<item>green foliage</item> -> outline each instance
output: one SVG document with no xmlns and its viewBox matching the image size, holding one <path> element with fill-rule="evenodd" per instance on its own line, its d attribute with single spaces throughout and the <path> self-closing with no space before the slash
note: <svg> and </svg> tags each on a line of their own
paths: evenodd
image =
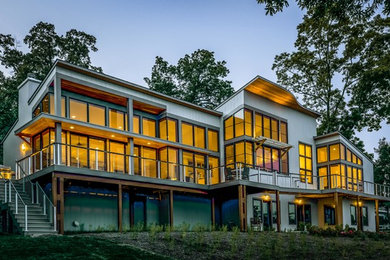
<svg viewBox="0 0 390 260">
<path fill-rule="evenodd" d="M 231 86 L 231 82 L 225 79 L 229 72 L 225 65 L 226 61 L 216 61 L 213 52 L 201 49 L 194 52 L 190 55 L 186 55 L 177 62 L 177 65 L 171 65 L 161 57 L 156 57 L 155 65 L 153 66 L 150 78 L 144 78 L 150 89 L 186 101 L 208 108 L 213 108 L 227 98 L 232 95 L 234 91 Z"/>
<path fill-rule="evenodd" d="M 378 155 L 378 159 L 375 161 L 374 174 L 374 179 L 375 183 L 385 184 L 389 184 L 390 182 L 390 143 L 385 140 L 387 139 L 384 138 L 379 140 L 379 144 L 375 151 Z"/>
<path fill-rule="evenodd" d="M 73 29 L 69 30 L 65 35 L 58 35 L 55 31 L 55 25 L 48 23 L 40 22 L 33 26 L 23 40 L 27 47 L 28 51 L 24 52 L 20 50 L 19 42 L 9 34 L 0 34 L 0 61 L 6 70 L 0 72 L 0 112 L 0 140 L 2 140 L 10 128 L 17 117 L 17 105 L 18 96 L 17 87 L 28 75 L 28 73 L 33 73 L 36 79 L 43 80 L 56 59 L 61 59 L 83 67 L 92 69 L 98 71 L 103 71 L 100 67 L 91 66 L 90 53 L 98 50 L 95 45 L 97 39 L 92 35 Z M 0 155 L 0 161 L 2 161 L 2 152 Z"/>
</svg>

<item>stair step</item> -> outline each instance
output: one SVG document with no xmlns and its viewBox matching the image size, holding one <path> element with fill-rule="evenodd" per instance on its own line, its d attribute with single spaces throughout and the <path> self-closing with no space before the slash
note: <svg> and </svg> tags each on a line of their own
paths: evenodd
<svg viewBox="0 0 390 260">
<path fill-rule="evenodd" d="M 43 219 L 47 220 L 48 218 L 48 216 L 44 215 L 32 215 L 28 214 L 28 220 L 39 220 Z M 24 216 L 25 217 L 23 213 L 23 215 L 17 214 L 18 215 L 14 215 L 17 220 L 24 220 Z"/>
<path fill-rule="evenodd" d="M 48 230 L 52 229 L 52 225 L 50 224 L 46 224 L 28 223 L 27 228 L 30 229 L 44 229 Z M 24 223 L 20 223 L 19 226 L 23 229 L 25 227 Z"/>
</svg>

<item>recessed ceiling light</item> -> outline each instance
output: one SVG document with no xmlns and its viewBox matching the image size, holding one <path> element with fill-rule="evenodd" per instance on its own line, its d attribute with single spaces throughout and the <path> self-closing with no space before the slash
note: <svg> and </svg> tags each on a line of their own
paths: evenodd
<svg viewBox="0 0 390 260">
<path fill-rule="evenodd" d="M 148 142 L 146 143 L 149 145 L 152 143 Z"/>
<path fill-rule="evenodd" d="M 74 129 L 74 126 L 70 126 L 70 129 Z"/>
<path fill-rule="evenodd" d="M 119 126 L 118 129 L 122 129 L 122 126 Z"/>
<path fill-rule="evenodd" d="M 115 137 L 115 135 L 111 135 L 111 137 Z"/>
<path fill-rule="evenodd" d="M 74 115 L 71 116 L 73 119 L 77 117 Z"/>
</svg>

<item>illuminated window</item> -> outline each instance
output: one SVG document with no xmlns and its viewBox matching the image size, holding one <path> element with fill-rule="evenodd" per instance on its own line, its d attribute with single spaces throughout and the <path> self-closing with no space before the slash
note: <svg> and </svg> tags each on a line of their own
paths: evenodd
<svg viewBox="0 0 390 260">
<path fill-rule="evenodd" d="M 155 178 L 157 178 L 157 163 L 156 158 L 157 160 L 157 154 L 156 149 L 145 147 L 143 147 L 142 150 L 142 159 L 141 159 L 143 176 Z"/>
<path fill-rule="evenodd" d="M 39 104 L 34 110 L 33 113 L 33 117 L 34 117 L 38 116 L 41 112 L 41 108 Z"/>
<path fill-rule="evenodd" d="M 281 122 L 280 125 L 280 141 L 286 143 L 288 142 L 287 137 L 287 123 L 283 122 Z"/>
<path fill-rule="evenodd" d="M 54 115 L 55 114 L 54 99 L 54 94 L 50 93 L 49 95 L 50 107 L 50 114 Z M 66 98 L 62 96 L 61 99 L 61 115 L 62 117 L 66 117 Z"/>
<path fill-rule="evenodd" d="M 253 136 L 252 119 L 252 111 L 246 109 L 244 110 L 245 124 L 245 135 L 249 136 Z"/>
<path fill-rule="evenodd" d="M 357 158 L 355 154 L 353 152 L 352 154 L 352 163 L 357 163 Z"/>
<path fill-rule="evenodd" d="M 346 156 L 347 154 L 346 158 L 348 162 L 352 162 L 352 154 L 350 150 L 348 148 L 347 151 Z"/>
<path fill-rule="evenodd" d="M 263 136 L 263 131 L 262 126 L 263 124 L 262 119 L 263 121 L 263 116 L 260 114 L 256 113 L 255 116 L 255 137 L 262 136 Z"/>
<path fill-rule="evenodd" d="M 327 147 L 325 146 L 323 147 L 317 148 L 317 162 L 320 163 L 326 162 L 328 161 L 327 158 Z"/>
<path fill-rule="evenodd" d="M 196 182 L 198 184 L 206 184 L 206 180 L 205 161 L 205 156 L 200 154 L 195 154 L 195 164 Z"/>
<path fill-rule="evenodd" d="M 264 137 L 271 138 L 271 119 L 269 117 L 265 116 L 263 116 L 263 127 L 264 125 L 263 131 Z"/>
<path fill-rule="evenodd" d="M 78 135 L 74 134 L 70 134 L 70 145 L 71 143 L 70 152 L 70 166 L 76 167 L 79 168 L 86 168 L 88 167 L 88 163 L 87 156 L 88 158 L 87 151 L 87 137 L 85 136 Z"/>
<path fill-rule="evenodd" d="M 361 169 L 357 169 L 358 178 L 359 188 L 359 192 L 363 192 L 363 180 L 362 171 Z"/>
<path fill-rule="evenodd" d="M 256 153 L 256 166 L 258 166 L 262 168 L 264 168 L 264 150 L 262 146 L 261 146 L 257 148 Z"/>
<path fill-rule="evenodd" d="M 205 129 L 204 127 L 194 126 L 194 146 L 200 148 L 205 148 Z"/>
<path fill-rule="evenodd" d="M 300 167 L 300 171 L 301 181 L 304 182 L 312 183 L 312 156 L 311 145 L 303 144 L 304 143 L 299 143 L 299 155 Z"/>
<path fill-rule="evenodd" d="M 328 189 L 328 173 L 326 165 L 325 167 L 320 167 L 318 168 L 318 172 L 320 187 L 321 190 L 326 189 Z"/>
<path fill-rule="evenodd" d="M 139 134 L 140 132 L 140 117 L 136 115 L 133 115 L 133 132 Z"/>
<path fill-rule="evenodd" d="M 331 145 L 329 146 L 330 152 L 329 150 L 330 155 L 329 158 L 330 156 L 330 161 L 335 160 L 339 160 L 340 158 L 340 150 L 339 146 L 341 145 L 338 144 L 333 144 L 335 145 Z"/>
<path fill-rule="evenodd" d="M 340 144 L 340 158 L 341 160 L 345 160 L 345 146 L 342 144 Z"/>
<path fill-rule="evenodd" d="M 344 189 L 346 189 L 346 166 L 343 164 L 340 165 L 341 169 L 340 167 L 341 181 L 341 187 Z"/>
<path fill-rule="evenodd" d="M 234 129 L 235 135 L 233 136 L 238 137 L 244 135 L 244 110 L 242 109 L 240 110 L 234 114 Z"/>
<path fill-rule="evenodd" d="M 69 106 L 70 118 L 72 119 L 86 122 L 87 120 L 87 103 L 81 101 L 73 100 L 75 99 L 70 99 L 69 102 Z"/>
<path fill-rule="evenodd" d="M 353 190 L 356 191 L 357 191 L 358 178 L 357 173 L 357 168 L 353 167 L 352 169 L 353 177 Z"/>
<path fill-rule="evenodd" d="M 341 184 L 341 177 L 340 179 L 341 174 L 340 170 L 340 166 L 339 164 L 335 164 L 330 166 L 330 174 L 331 184 L 331 188 L 340 188 Z"/>
<path fill-rule="evenodd" d="M 281 165 L 282 167 L 281 172 L 284 173 L 288 173 L 288 153 L 286 153 L 288 152 L 284 153 L 281 159 Z"/>
<path fill-rule="evenodd" d="M 252 166 L 253 164 L 253 157 L 252 159 L 253 153 L 253 144 L 249 142 L 243 142 L 245 141 L 241 142 L 235 143 L 235 162 L 238 163 L 242 163 L 241 167 L 245 167 Z M 236 166 L 239 167 L 239 165 Z"/>
<path fill-rule="evenodd" d="M 358 164 L 361 165 L 362 165 L 362 161 L 359 157 L 358 159 Z"/>
<path fill-rule="evenodd" d="M 188 182 L 196 183 L 201 184 L 206 184 L 205 158 L 205 156 L 204 155 L 191 153 L 192 152 L 183 151 L 183 157 L 184 171 L 185 181 Z"/>
<path fill-rule="evenodd" d="M 109 127 L 121 130 L 128 130 L 126 129 L 125 128 L 125 113 L 117 110 L 111 109 L 109 111 Z"/>
<path fill-rule="evenodd" d="M 233 168 L 234 168 L 234 149 L 233 145 L 227 145 L 225 148 L 225 153 L 226 167 Z"/>
<path fill-rule="evenodd" d="M 170 148 L 164 148 L 160 150 L 161 171 L 160 171 L 162 179 L 179 180 L 179 175 L 178 154 L 178 150 L 174 148 L 168 147 Z"/>
<path fill-rule="evenodd" d="M 272 149 L 272 170 L 274 171 L 278 171 L 278 172 L 280 171 L 279 160 L 279 150 L 276 149 Z"/>
<path fill-rule="evenodd" d="M 208 158 L 209 167 L 211 176 L 210 177 L 210 183 L 212 184 L 216 184 L 220 182 L 219 169 L 219 158 L 210 156 Z"/>
<path fill-rule="evenodd" d="M 49 95 L 47 95 L 43 98 L 42 103 L 42 112 L 44 113 L 48 113 L 50 112 L 49 108 L 50 109 Z"/>
<path fill-rule="evenodd" d="M 218 135 L 218 131 L 213 130 L 209 129 L 208 130 L 208 149 L 213 151 L 218 152 L 219 150 L 218 143 L 219 145 Z"/>
<path fill-rule="evenodd" d="M 230 117 L 226 119 L 224 123 L 225 125 L 225 140 L 228 140 L 233 138 L 234 137 L 233 126 L 233 118 L 231 115 Z"/>
<path fill-rule="evenodd" d="M 279 132 L 278 121 L 274 119 L 272 119 L 271 122 L 272 134 L 271 138 L 275 140 L 279 140 Z"/>
<path fill-rule="evenodd" d="M 272 170 L 272 163 L 271 148 L 267 147 L 264 147 L 264 168 L 268 170 Z"/>
<path fill-rule="evenodd" d="M 184 174 L 185 182 L 195 183 L 195 179 L 194 164 L 194 158 L 193 153 L 183 151 L 183 156 Z"/>
<path fill-rule="evenodd" d="M 193 136 L 193 128 L 191 124 L 188 124 L 183 122 L 181 125 L 182 131 L 182 142 L 183 144 L 193 146 L 193 141 L 194 143 Z"/>
<path fill-rule="evenodd" d="M 89 150 L 89 165 L 90 169 L 97 170 L 106 170 L 105 159 L 105 141 L 100 139 L 90 138 L 89 139 L 89 148 L 92 150 Z"/>
<path fill-rule="evenodd" d="M 143 135 L 149 136 L 152 137 L 156 137 L 156 121 L 152 119 L 150 119 L 143 117 L 142 120 L 142 127 Z"/>
<path fill-rule="evenodd" d="M 353 167 L 349 166 L 347 168 L 347 180 L 348 190 L 353 190 L 353 181 L 352 168 Z"/>
<path fill-rule="evenodd" d="M 165 118 L 159 121 L 159 128 L 160 138 L 166 140 L 174 142 L 177 142 L 177 121 L 173 119 L 165 119 Z"/>
<path fill-rule="evenodd" d="M 125 171 L 125 159 L 126 161 L 125 152 L 125 144 L 116 142 L 110 141 L 110 148 L 109 161 L 110 171 L 113 172 L 120 172 L 124 173 Z"/>
<path fill-rule="evenodd" d="M 89 104 L 88 106 L 89 112 L 89 122 L 93 124 L 102 125 L 100 126 L 105 126 L 105 107 Z"/>
</svg>

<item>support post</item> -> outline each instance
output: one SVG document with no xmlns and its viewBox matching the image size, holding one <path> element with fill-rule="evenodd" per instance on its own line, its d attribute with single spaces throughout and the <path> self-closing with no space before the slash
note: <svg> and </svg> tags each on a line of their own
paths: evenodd
<svg viewBox="0 0 390 260">
<path fill-rule="evenodd" d="M 212 197 L 211 202 L 211 218 L 212 226 L 215 227 L 215 199 L 216 198 Z"/>
<path fill-rule="evenodd" d="M 238 206 L 239 212 L 240 226 L 240 230 L 242 231 L 246 231 L 247 229 L 247 225 L 246 221 L 247 217 L 246 196 L 246 186 L 242 185 L 239 185 L 238 188 L 238 200 L 239 208 Z"/>
<path fill-rule="evenodd" d="M 118 228 L 119 232 L 122 232 L 122 185 L 120 184 L 118 184 Z"/>
<path fill-rule="evenodd" d="M 59 208 L 60 208 L 59 213 L 58 219 L 59 223 L 59 229 L 58 229 L 60 234 L 64 234 L 64 178 L 62 177 L 58 177 L 59 181 L 56 182 L 59 183 L 58 191 L 57 189 Z"/>
<path fill-rule="evenodd" d="M 174 224 L 173 221 L 173 190 L 170 190 L 169 200 L 170 198 L 169 205 L 170 209 L 169 210 L 169 221 L 171 229 L 172 229 Z"/>
<path fill-rule="evenodd" d="M 55 142 L 54 147 L 55 145 L 54 154 L 54 164 L 61 165 L 62 161 L 62 148 L 60 144 L 62 143 L 62 126 L 60 122 L 56 122 L 55 125 Z"/>
<path fill-rule="evenodd" d="M 276 204 L 277 210 L 276 208 L 277 212 L 277 232 L 281 232 L 281 220 L 280 203 L 280 196 L 279 191 L 276 191 Z"/>
<path fill-rule="evenodd" d="M 362 230 L 361 215 L 361 209 L 360 205 L 361 201 L 360 200 L 360 196 L 357 196 L 357 221 L 358 219 L 357 224 L 357 228 L 358 230 Z"/>
<path fill-rule="evenodd" d="M 334 196 L 335 210 L 335 225 L 340 225 L 339 216 L 339 205 L 338 192 L 334 192 Z"/>
<path fill-rule="evenodd" d="M 56 230 L 59 230 L 58 214 L 59 212 L 58 202 L 57 195 L 57 178 L 55 174 L 53 174 L 52 177 L 52 195 L 53 203 L 56 208 L 56 212 L 54 212 L 55 220 L 54 226 L 56 227 Z"/>
<path fill-rule="evenodd" d="M 375 217 L 376 223 L 375 221 L 376 225 L 376 232 L 379 232 L 379 201 L 377 200 L 375 200 L 375 213 L 376 213 Z"/>
</svg>

